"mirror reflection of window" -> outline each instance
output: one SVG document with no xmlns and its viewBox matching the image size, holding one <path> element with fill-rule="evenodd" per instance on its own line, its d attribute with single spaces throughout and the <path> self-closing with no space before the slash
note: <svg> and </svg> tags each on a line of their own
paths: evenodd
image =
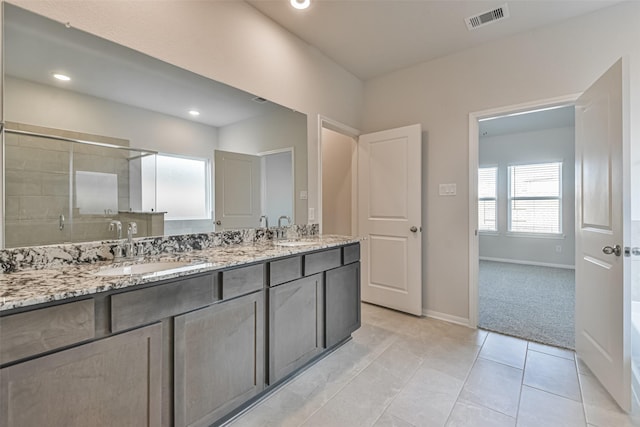
<svg viewBox="0 0 640 427">
<path fill-rule="evenodd" d="M 116 214 L 118 211 L 118 174 L 87 171 L 76 171 L 75 175 L 76 195 L 76 207 L 81 215 L 99 215 Z"/>
<path fill-rule="evenodd" d="M 147 187 L 142 193 L 154 193 L 156 197 L 144 199 L 148 202 L 155 200 L 154 206 L 144 206 L 144 210 L 154 210 L 158 212 L 166 212 L 165 220 L 199 220 L 211 218 L 210 199 L 210 167 L 208 159 L 180 157 L 163 154 L 160 154 L 143 159 L 143 176 L 155 176 L 155 182 L 146 179 L 143 184 Z M 155 168 L 155 173 L 148 171 Z M 155 188 L 149 187 L 155 184 Z"/>
</svg>

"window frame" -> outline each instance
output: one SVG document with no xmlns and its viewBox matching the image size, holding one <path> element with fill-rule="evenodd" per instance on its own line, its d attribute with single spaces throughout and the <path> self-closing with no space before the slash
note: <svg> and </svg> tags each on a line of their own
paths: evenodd
<svg viewBox="0 0 640 427">
<path fill-rule="evenodd" d="M 499 165 L 484 165 L 478 167 L 478 182 L 478 196 L 477 200 L 478 210 L 478 222 L 477 226 L 478 228 L 478 232 L 484 235 L 499 235 L 499 206 L 498 202 L 499 198 L 499 176 L 500 170 Z M 480 202 L 485 201 L 491 201 L 492 199 L 495 203 L 495 228 L 490 230 L 484 230 L 480 228 L 480 217 L 479 213 L 480 207 Z M 495 197 L 479 197 L 480 177 L 480 169 L 495 169 L 495 186 L 494 191 Z"/>
<path fill-rule="evenodd" d="M 563 170 L 564 160 L 550 160 L 548 161 L 525 162 L 517 163 L 511 163 L 507 165 L 507 230 L 506 235 L 513 237 L 522 237 L 520 236 L 539 238 L 556 238 L 563 235 L 563 199 L 564 195 L 563 186 Z M 546 164 L 559 164 L 559 169 L 558 180 L 559 192 L 559 196 L 550 196 L 512 197 L 512 167 L 525 166 L 544 165 Z M 512 200 L 558 200 L 558 232 L 515 231 L 512 230 Z"/>
</svg>

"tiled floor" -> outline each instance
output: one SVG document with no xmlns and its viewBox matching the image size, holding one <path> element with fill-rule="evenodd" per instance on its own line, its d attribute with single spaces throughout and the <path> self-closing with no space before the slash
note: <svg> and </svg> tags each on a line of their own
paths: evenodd
<svg viewBox="0 0 640 427">
<path fill-rule="evenodd" d="M 325 427 L 384 426 L 529 427 L 579 426 L 584 427 L 622 427 L 640 425 L 622 412 L 584 365 L 577 363 L 573 352 L 427 318 L 417 318 L 363 303 L 362 314 L 363 324 L 350 341 L 272 394 L 231 423 L 233 427 L 256 426 L 321 426 Z"/>
</svg>

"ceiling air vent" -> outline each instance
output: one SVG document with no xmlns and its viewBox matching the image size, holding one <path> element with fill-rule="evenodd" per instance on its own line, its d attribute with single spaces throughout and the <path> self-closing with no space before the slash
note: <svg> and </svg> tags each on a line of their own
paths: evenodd
<svg viewBox="0 0 640 427">
<path fill-rule="evenodd" d="M 497 8 L 466 18 L 465 21 L 468 29 L 471 30 L 497 21 L 509 17 L 509 13 L 508 8 L 506 2 L 505 4 Z"/>
<path fill-rule="evenodd" d="M 251 99 L 253 100 L 253 101 L 258 103 L 261 104 L 268 102 L 268 100 L 264 98 L 257 96 Z"/>
</svg>

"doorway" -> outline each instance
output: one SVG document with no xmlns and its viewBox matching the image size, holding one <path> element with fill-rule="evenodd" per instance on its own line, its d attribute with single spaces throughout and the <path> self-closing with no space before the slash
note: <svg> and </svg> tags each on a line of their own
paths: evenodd
<svg viewBox="0 0 640 427">
<path fill-rule="evenodd" d="M 357 146 L 355 140 L 348 136 L 332 130 L 323 128 L 321 152 L 322 162 L 322 233 L 349 236 L 356 235 L 357 187 L 357 171 L 356 167 L 357 162 L 356 153 Z"/>
<path fill-rule="evenodd" d="M 478 187 L 479 154 L 480 142 L 480 119 L 504 116 L 553 107 L 574 105 L 579 93 L 566 96 L 508 106 L 470 113 L 469 118 L 469 209 L 469 215 L 469 249 L 469 327 L 474 328 L 478 327 L 478 297 L 479 253 L 479 229 L 478 204 L 479 200 Z"/>
<path fill-rule="evenodd" d="M 349 236 L 358 236 L 358 228 L 357 143 L 359 131 L 327 118 L 320 117 L 319 152 L 320 156 L 319 175 L 319 207 L 318 211 L 321 234 L 335 234 Z"/>
<path fill-rule="evenodd" d="M 575 161 L 574 106 L 547 107 L 479 119 L 478 218 L 479 243 L 478 308 L 478 327 L 558 347 L 574 349 L 575 276 L 574 271 L 575 227 L 574 165 Z"/>
<path fill-rule="evenodd" d="M 295 203 L 295 195 L 294 190 L 295 186 L 294 167 L 295 162 L 294 155 L 294 147 L 259 153 L 261 168 L 261 215 L 266 215 L 268 223 L 274 225 L 278 223 L 280 217 L 287 217 L 288 221 L 288 225 L 294 224 L 296 219 L 294 207 Z"/>
</svg>

